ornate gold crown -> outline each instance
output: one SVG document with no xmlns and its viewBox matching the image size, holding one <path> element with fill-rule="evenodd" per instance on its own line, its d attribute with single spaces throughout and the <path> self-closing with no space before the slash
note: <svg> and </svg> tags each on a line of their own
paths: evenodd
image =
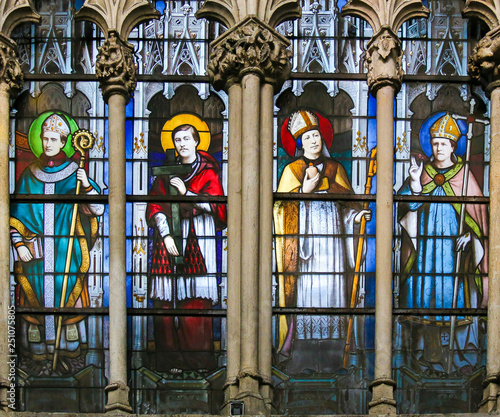
<svg viewBox="0 0 500 417">
<path fill-rule="evenodd" d="M 319 123 L 318 118 L 314 113 L 305 110 L 301 110 L 294 113 L 290 118 L 288 126 L 288 129 L 296 141 L 304 132 L 314 129 L 319 129 Z"/>
<path fill-rule="evenodd" d="M 431 139 L 438 138 L 445 138 L 457 142 L 462 135 L 462 133 L 456 121 L 452 116 L 447 113 L 447 114 L 438 119 L 431 127 L 430 132 Z"/>
</svg>

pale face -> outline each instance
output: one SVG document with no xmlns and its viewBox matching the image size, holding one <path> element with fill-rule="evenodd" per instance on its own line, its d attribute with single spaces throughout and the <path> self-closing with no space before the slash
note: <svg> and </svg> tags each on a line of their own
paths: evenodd
<svg viewBox="0 0 500 417">
<path fill-rule="evenodd" d="M 173 139 L 176 150 L 180 157 L 182 163 L 191 163 L 195 161 L 196 157 L 196 151 L 197 143 L 194 138 L 190 130 L 184 131 L 178 131 L 175 135 Z"/>
<path fill-rule="evenodd" d="M 451 140 L 443 138 L 435 138 L 431 140 L 431 143 L 435 165 L 439 167 L 445 168 L 454 164 L 451 158 L 453 154 L 454 148 L 451 142 Z"/>
<path fill-rule="evenodd" d="M 56 156 L 63 148 L 66 143 L 61 140 L 61 136 L 58 132 L 47 131 L 42 133 L 42 143 L 43 151 L 46 156 L 51 157 Z"/>
<path fill-rule="evenodd" d="M 315 129 L 314 130 L 310 130 L 306 132 L 302 135 L 302 145 L 305 157 L 312 160 L 317 159 L 321 155 L 322 149 L 322 138 L 319 130 Z"/>
</svg>

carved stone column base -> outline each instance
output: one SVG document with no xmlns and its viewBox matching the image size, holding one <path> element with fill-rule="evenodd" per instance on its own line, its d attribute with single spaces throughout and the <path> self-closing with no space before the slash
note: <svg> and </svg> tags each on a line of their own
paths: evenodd
<svg viewBox="0 0 500 417">
<path fill-rule="evenodd" d="M 484 388 L 483 393 L 483 398 L 478 407 L 478 412 L 483 413 L 490 413 L 494 412 L 499 409 L 497 403 L 499 399 L 499 381 L 498 376 L 494 375 L 486 378 L 483 384 Z"/>
<path fill-rule="evenodd" d="M 227 381 L 224 388 L 224 396 L 225 400 L 220 410 L 221 415 L 231 415 L 231 409 L 230 405 L 232 400 L 236 397 L 239 391 L 238 383 L 236 379 L 231 381 Z"/>
<path fill-rule="evenodd" d="M 115 414 L 132 413 L 132 409 L 129 403 L 129 389 L 125 383 L 121 381 L 117 381 L 112 383 L 105 387 L 105 391 L 107 394 L 107 403 L 105 407 L 106 414 Z"/>
<path fill-rule="evenodd" d="M 1 380 L 0 378 L 0 411 L 14 411 L 10 409 L 9 408 L 9 404 L 11 404 L 11 402 L 9 402 L 8 397 L 10 397 L 10 394 L 13 394 L 15 399 L 15 384 L 11 387 L 11 383 L 7 380 L 9 379 L 2 378 Z M 15 401 L 12 403 L 15 404 Z"/>
<path fill-rule="evenodd" d="M 373 400 L 369 404 L 369 415 L 377 415 L 396 414 L 396 401 L 394 400 L 393 391 L 396 385 L 396 381 L 386 378 L 378 379 L 373 381 L 370 387 L 373 393 Z"/>
<path fill-rule="evenodd" d="M 224 387 L 225 401 L 226 402 L 230 401 L 231 399 L 235 398 L 239 391 L 237 378 L 233 378 L 235 379 L 227 380 Z"/>
<path fill-rule="evenodd" d="M 225 402 L 221 408 L 221 415 L 231 415 L 231 403 L 234 401 L 240 401 L 244 403 L 244 415 L 271 415 L 272 407 L 269 399 L 272 398 L 272 387 L 267 384 L 262 384 L 262 379 L 260 376 L 248 373 L 244 373 L 239 376 L 237 381 L 230 384 L 226 383 L 225 390 Z"/>
<path fill-rule="evenodd" d="M 235 399 L 239 401 L 243 401 L 245 405 L 245 414 L 250 414 L 254 415 L 261 414 L 269 414 L 263 397 L 259 394 L 260 390 L 260 385 L 261 379 L 256 376 L 248 375 L 248 374 L 240 378 L 239 383 L 239 392 Z"/>
<path fill-rule="evenodd" d="M 267 410 L 266 414 L 268 414 L 272 415 L 277 414 L 277 410 L 275 408 L 273 404 L 273 393 L 274 393 L 272 384 L 271 382 L 265 383 L 267 382 L 263 382 L 260 387 L 260 392 L 264 402 L 266 410 Z"/>
</svg>

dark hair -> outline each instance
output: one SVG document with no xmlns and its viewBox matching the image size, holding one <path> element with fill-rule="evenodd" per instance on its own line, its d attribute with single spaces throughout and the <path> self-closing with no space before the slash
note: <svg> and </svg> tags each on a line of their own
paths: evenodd
<svg viewBox="0 0 500 417">
<path fill-rule="evenodd" d="M 175 128 L 172 132 L 172 141 L 174 141 L 174 138 L 176 134 L 180 131 L 190 131 L 194 140 L 198 145 L 200 142 L 200 137 L 198 132 L 195 127 L 189 124 L 184 124 Z"/>
</svg>

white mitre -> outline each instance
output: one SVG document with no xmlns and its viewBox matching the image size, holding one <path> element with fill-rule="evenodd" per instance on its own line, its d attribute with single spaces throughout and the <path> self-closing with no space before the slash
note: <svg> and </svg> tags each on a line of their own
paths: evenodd
<svg viewBox="0 0 500 417">
<path fill-rule="evenodd" d="M 313 113 L 309 111 L 305 110 L 301 110 L 292 114 L 289 121 L 288 129 L 296 141 L 304 132 L 315 129 L 319 130 L 319 121 L 317 116 Z"/>
<path fill-rule="evenodd" d="M 42 133 L 49 131 L 54 132 L 66 137 L 70 134 L 70 129 L 66 121 L 60 116 L 56 114 L 53 114 L 45 120 L 42 126 Z"/>
</svg>

